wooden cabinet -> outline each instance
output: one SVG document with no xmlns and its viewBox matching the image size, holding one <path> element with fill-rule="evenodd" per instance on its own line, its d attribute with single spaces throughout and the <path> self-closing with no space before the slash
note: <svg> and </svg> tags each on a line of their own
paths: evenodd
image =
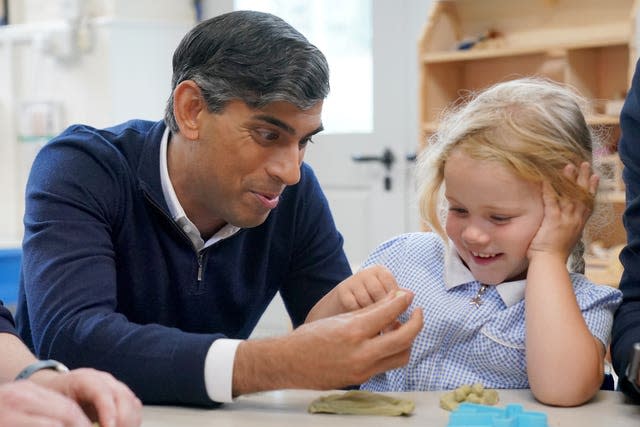
<svg viewBox="0 0 640 427">
<path fill-rule="evenodd" d="M 600 201 L 610 207 L 611 225 L 587 230 L 587 241 L 590 249 L 587 274 L 598 282 L 617 284 L 619 272 L 615 251 L 624 243 L 625 235 L 620 216 L 624 203 L 624 190 L 620 176 L 621 168 L 616 151 L 619 134 L 619 112 L 631 81 L 637 56 L 635 34 L 637 2 L 633 0 L 436 0 L 431 8 L 418 50 L 420 73 L 419 108 L 420 114 L 420 145 L 425 144 L 429 135 L 436 129 L 443 109 L 469 91 L 477 91 L 497 82 L 525 76 L 541 76 L 571 85 L 592 103 L 586 120 L 605 138 L 605 145 L 596 152 L 604 171 L 599 195 Z"/>
</svg>

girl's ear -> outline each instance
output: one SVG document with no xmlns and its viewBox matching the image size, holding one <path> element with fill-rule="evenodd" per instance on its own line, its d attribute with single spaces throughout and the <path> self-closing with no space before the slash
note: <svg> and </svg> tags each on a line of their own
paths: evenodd
<svg viewBox="0 0 640 427">
<path fill-rule="evenodd" d="M 190 80 L 185 80 L 178 84 L 174 90 L 173 97 L 174 101 L 173 105 L 175 118 L 181 134 L 186 138 L 192 140 L 198 139 L 199 135 L 199 126 L 198 115 L 203 109 L 206 110 L 206 106 L 200 89 L 194 81 Z"/>
</svg>

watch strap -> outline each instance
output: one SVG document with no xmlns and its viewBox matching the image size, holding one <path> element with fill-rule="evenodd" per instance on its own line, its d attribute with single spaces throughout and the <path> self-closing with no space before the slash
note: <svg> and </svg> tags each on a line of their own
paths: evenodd
<svg viewBox="0 0 640 427">
<path fill-rule="evenodd" d="M 31 376 L 36 372 L 45 369 L 49 369 L 54 370 L 61 373 L 70 371 L 64 364 L 55 360 L 50 359 L 48 360 L 41 360 L 27 366 L 17 375 L 16 380 L 25 379 L 29 378 Z"/>
</svg>

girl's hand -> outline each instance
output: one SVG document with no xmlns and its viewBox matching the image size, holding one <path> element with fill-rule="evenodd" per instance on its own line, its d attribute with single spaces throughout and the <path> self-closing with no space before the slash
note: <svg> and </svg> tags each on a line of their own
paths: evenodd
<svg viewBox="0 0 640 427">
<path fill-rule="evenodd" d="M 373 265 L 360 271 L 341 282 L 330 292 L 321 299 L 312 309 L 307 317 L 306 322 L 343 313 L 354 311 L 368 306 L 382 299 L 390 293 L 400 289 L 392 273 L 386 268 L 380 265 Z"/>
<path fill-rule="evenodd" d="M 559 197 L 548 181 L 544 181 L 542 185 L 542 195 L 544 206 L 544 215 L 538 231 L 530 244 L 527 255 L 530 260 L 538 254 L 545 253 L 560 256 L 566 261 L 572 250 L 580 238 L 585 225 L 591 213 L 589 208 L 579 201 Z M 588 162 L 583 162 L 578 170 L 574 164 L 567 164 L 563 171 L 564 175 L 595 196 L 600 177 L 592 173 L 591 168 Z"/>
</svg>

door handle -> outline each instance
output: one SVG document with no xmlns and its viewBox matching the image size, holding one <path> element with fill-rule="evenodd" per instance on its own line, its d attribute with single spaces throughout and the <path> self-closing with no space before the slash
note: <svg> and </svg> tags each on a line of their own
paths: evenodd
<svg viewBox="0 0 640 427">
<path fill-rule="evenodd" d="M 352 155 L 352 160 L 356 162 L 379 162 L 383 164 L 386 170 L 386 173 L 384 179 L 384 187 L 386 191 L 390 191 L 392 186 L 392 182 L 391 177 L 389 173 L 393 164 L 396 160 L 394 154 L 389 148 L 385 148 L 381 156 L 361 155 Z"/>
<path fill-rule="evenodd" d="M 361 155 L 352 155 L 352 160 L 356 162 L 373 162 L 373 161 L 382 163 L 387 171 L 390 171 L 392 166 L 395 161 L 395 157 L 393 153 L 389 148 L 385 148 L 381 156 Z"/>
</svg>

